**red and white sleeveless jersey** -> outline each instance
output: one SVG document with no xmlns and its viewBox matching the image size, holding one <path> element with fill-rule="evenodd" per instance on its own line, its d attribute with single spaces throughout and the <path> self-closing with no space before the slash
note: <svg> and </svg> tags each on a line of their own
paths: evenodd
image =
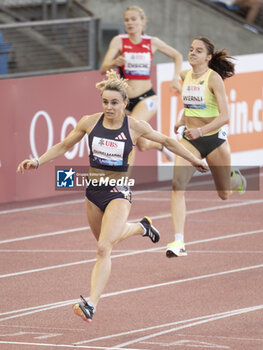
<svg viewBox="0 0 263 350">
<path fill-rule="evenodd" d="M 141 35 L 141 42 L 138 44 L 133 44 L 130 40 L 128 34 L 121 34 L 120 36 L 122 40 L 122 50 L 121 54 L 125 57 L 125 64 L 121 68 L 122 74 L 125 79 L 138 80 L 143 79 L 141 80 L 146 80 L 150 79 L 150 75 L 152 60 L 151 40 L 151 36 L 145 35 Z"/>
</svg>

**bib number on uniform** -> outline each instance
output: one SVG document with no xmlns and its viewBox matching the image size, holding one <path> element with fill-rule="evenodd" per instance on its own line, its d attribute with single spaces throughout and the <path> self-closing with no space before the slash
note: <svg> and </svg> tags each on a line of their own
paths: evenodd
<svg viewBox="0 0 263 350">
<path fill-rule="evenodd" d="M 140 53 L 132 52 L 126 52 L 124 53 L 125 57 L 125 66 L 124 66 L 126 74 L 133 75 L 145 76 L 150 75 L 151 59 L 151 57 L 150 52 L 144 52 Z"/>
<path fill-rule="evenodd" d="M 98 137 L 94 136 L 92 143 L 92 149 L 94 161 L 102 165 L 115 166 L 122 166 L 123 164 L 123 156 L 124 152 L 125 142 L 120 142 L 120 141 L 103 138 Z"/>
<path fill-rule="evenodd" d="M 203 85 L 186 85 L 184 86 L 183 95 L 183 99 L 184 107 L 190 109 L 204 109 L 206 108 L 205 99 L 204 101 L 205 90 L 205 86 Z"/>
</svg>

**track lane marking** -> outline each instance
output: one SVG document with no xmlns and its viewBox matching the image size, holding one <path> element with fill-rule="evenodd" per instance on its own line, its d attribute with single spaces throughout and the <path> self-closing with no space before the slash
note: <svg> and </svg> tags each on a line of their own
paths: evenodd
<svg viewBox="0 0 263 350">
<path fill-rule="evenodd" d="M 41 238 L 45 237 L 54 236 L 58 235 L 71 233 L 81 231 L 89 230 L 90 228 L 89 226 L 85 226 L 83 227 L 75 228 L 63 230 L 49 232 L 30 236 L 26 236 L 14 238 L 9 239 L 0 241 L 0 244 L 4 244 L 9 243 L 20 241 L 33 239 L 37 238 Z"/>
<path fill-rule="evenodd" d="M 102 294 L 100 298 L 105 298 L 130 293 L 167 286 L 188 282 L 221 276 L 257 269 L 263 268 L 263 264 L 259 264 L 261 265 L 256 265 L 235 269 L 213 273 L 192 277 L 182 279 L 174 281 L 165 282 L 156 284 L 139 287 Z M 50 304 L 27 308 L 28 309 L 15 310 L 7 312 L 1 313 L 0 316 L 8 315 L 18 313 L 18 315 L 9 316 L 0 319 L 0 322 L 15 318 L 29 315 L 38 312 L 45 311 L 73 304 L 79 301 L 79 299 L 70 300 L 52 303 Z M 30 312 L 23 312 L 28 310 Z"/>
<path fill-rule="evenodd" d="M 164 335 L 170 333 L 175 332 L 179 330 L 184 329 L 203 324 L 210 322 L 216 321 L 220 319 L 226 318 L 254 311 L 261 310 L 263 309 L 263 305 L 259 305 L 257 306 L 251 307 L 235 310 L 220 314 L 216 314 L 209 318 L 188 323 L 188 324 L 176 327 L 168 330 L 164 330 L 153 334 L 142 337 L 121 344 L 115 345 L 120 348 L 149 339 L 151 339 L 155 337 Z M 115 348 L 113 347 L 112 346 L 112 350 Z"/>
<path fill-rule="evenodd" d="M 23 208 L 19 208 L 11 209 L 0 211 L 0 215 L 9 214 L 20 212 L 28 211 L 33 210 L 44 209 L 53 207 L 57 206 L 61 206 L 75 204 L 84 203 L 84 199 L 80 199 L 82 200 L 73 200 L 69 201 L 52 203 L 40 205 L 32 206 Z"/>
<path fill-rule="evenodd" d="M 97 260 L 95 258 L 91 259 L 84 260 L 68 263 L 39 268 L 35 269 L 27 270 L 11 273 L 0 275 L 0 279 L 4 278 L 13 277 L 38 272 L 73 266 L 92 262 L 94 262 Z M 195 244 L 204 243 L 220 240 L 225 239 L 235 238 L 243 236 L 261 233 L 263 232 L 263 229 L 259 230 L 255 230 L 242 233 L 228 235 L 224 236 L 220 236 L 212 238 L 202 239 L 204 240 L 199 240 L 187 243 L 187 246 Z M 134 250 L 128 251 L 122 254 L 112 255 L 111 257 L 112 259 L 117 258 L 134 255 L 153 252 L 165 249 L 167 247 L 165 246 L 161 246 L 163 247 L 158 247 L 149 249 L 141 250 Z"/>
<path fill-rule="evenodd" d="M 230 313 L 236 312 L 242 310 L 244 310 L 244 308 L 241 309 L 237 309 L 229 311 L 213 314 L 206 315 L 204 316 L 200 316 L 184 320 L 177 321 L 163 324 L 134 330 L 130 331 L 123 332 L 115 334 L 111 334 L 107 336 L 104 336 L 81 341 L 74 344 L 79 345 L 84 344 L 92 342 L 110 339 L 115 338 L 122 336 L 134 334 L 143 332 L 152 331 L 162 328 L 165 328 L 177 325 L 190 323 L 192 322 L 209 319 L 212 318 L 226 315 Z M 263 307 L 263 305 L 257 305 L 259 306 L 254 306 L 257 307 Z"/>
<path fill-rule="evenodd" d="M 30 253 L 28 254 L 37 253 L 69 253 L 91 253 L 95 254 L 97 250 L 8 250 L 0 249 L 0 253 Z M 244 251 L 222 250 L 187 250 L 187 252 L 192 253 L 196 253 L 201 254 L 205 253 L 210 254 L 263 254 L 263 250 L 259 251 L 259 250 L 256 251 L 252 250 L 248 251 L 248 250 Z M 135 252 L 140 251 L 142 250 L 136 249 L 131 250 L 129 249 L 124 249 L 122 250 L 113 250 L 114 253 L 118 252 L 120 253 Z M 156 251 L 151 251 L 154 253 L 159 253 L 163 254 L 163 250 L 160 250 Z M 151 253 L 148 251 L 147 249 L 147 253 Z"/>
<path fill-rule="evenodd" d="M 75 228 L 45 233 L 29 236 L 14 238 L 9 239 L 0 241 L 0 244 L 12 243 L 13 242 L 26 240 L 38 238 L 48 237 L 48 236 L 64 234 L 71 233 L 76 231 L 80 231 L 89 230 L 90 228 L 89 226 L 85 226 L 83 227 Z M 187 211 L 186 213 L 187 215 L 205 212 L 217 210 L 221 209 L 225 209 L 237 207 L 242 206 L 258 204 L 263 203 L 263 199 L 259 199 L 261 200 L 251 200 L 244 202 L 239 203 L 235 203 L 224 205 L 211 207 L 192 210 Z M 171 217 L 171 213 L 167 213 L 169 214 L 165 214 L 152 216 L 151 217 L 152 220 L 163 219 L 169 217 Z M 136 219 L 138 218 L 130 220 L 128 221 L 131 222 L 136 222 L 142 218 Z"/>
<path fill-rule="evenodd" d="M 0 278 L 4 278 L 18 276 L 32 273 L 45 271 L 50 270 L 78 265 L 92 262 L 96 262 L 96 258 L 91 258 L 93 259 L 90 259 L 79 261 L 68 263 L 56 265 L 45 267 L 29 270 L 11 273 L 3 275 L 0 275 Z M 112 259 L 117 258 L 123 257 L 131 255 L 141 254 L 149 251 L 148 248 L 147 250 L 133 251 L 121 254 L 113 255 L 111 257 Z M 160 248 L 152 248 L 155 249 L 155 250 Z"/>
<path fill-rule="evenodd" d="M 42 347 L 48 347 L 50 350 L 50 347 L 57 347 L 70 348 L 79 349 L 77 348 L 84 349 L 89 349 L 108 350 L 146 350 L 137 348 L 136 349 L 128 348 L 107 347 L 97 346 L 89 346 L 85 345 L 83 346 L 79 345 L 79 346 L 67 344 L 59 344 L 39 343 L 21 342 L 9 341 L 0 341 L 0 344 L 19 345 L 37 346 Z"/>
</svg>

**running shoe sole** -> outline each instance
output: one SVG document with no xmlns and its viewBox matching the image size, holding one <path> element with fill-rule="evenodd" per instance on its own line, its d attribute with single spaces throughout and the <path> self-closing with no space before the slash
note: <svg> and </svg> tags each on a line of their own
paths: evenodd
<svg viewBox="0 0 263 350">
<path fill-rule="evenodd" d="M 92 322 L 92 319 L 91 318 L 87 318 L 87 316 L 86 316 L 84 307 L 80 304 L 76 304 L 74 305 L 73 306 L 73 311 L 75 314 L 83 319 L 83 321 L 90 323 Z"/>
<path fill-rule="evenodd" d="M 180 252 L 177 254 L 175 254 L 172 250 L 168 249 L 166 251 L 166 257 L 169 258 L 176 257 L 187 256 L 187 252 L 186 251 L 184 252 Z"/>
</svg>

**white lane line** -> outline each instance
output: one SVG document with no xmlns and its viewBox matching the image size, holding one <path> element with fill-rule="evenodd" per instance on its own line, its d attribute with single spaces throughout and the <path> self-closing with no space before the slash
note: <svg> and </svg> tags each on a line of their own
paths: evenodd
<svg viewBox="0 0 263 350">
<path fill-rule="evenodd" d="M 187 278 L 179 280 L 150 285 L 134 288 L 103 294 L 100 298 L 105 298 L 125 294 L 130 293 L 167 286 L 188 282 L 221 276 L 229 275 L 230 274 L 253 270 L 263 268 L 263 264 L 251 266 L 235 269 L 208 274 L 192 277 Z M 19 313 L 16 315 L 5 317 L 0 319 L 0 322 L 15 318 L 29 315 L 35 313 L 49 310 L 57 308 L 62 307 L 75 303 L 79 301 L 78 299 L 74 299 L 70 300 L 52 303 L 50 304 L 37 306 L 19 310 L 15 310 L 7 312 L 1 313 L 0 312 L 0 316 L 9 315 L 16 313 Z"/>
<path fill-rule="evenodd" d="M 18 272 L 11 273 L 3 275 L 0 275 L 0 277 L 1 279 L 10 277 L 19 276 L 32 273 L 38 272 L 51 270 L 61 268 L 67 267 L 71 267 L 77 265 L 83 264 L 96 261 L 95 257 L 94 259 L 84 260 L 75 262 L 65 263 L 67 264 L 54 265 L 46 267 L 29 270 L 22 271 Z M 114 259 L 114 256 L 113 257 Z"/>
<path fill-rule="evenodd" d="M 34 269 L 21 271 L 2 275 L 0 275 L 0 279 L 2 278 L 13 277 L 26 274 L 44 271 L 51 270 L 59 268 L 70 267 L 76 265 L 84 264 L 87 263 L 94 262 L 96 261 L 95 257 L 94 259 L 83 260 L 75 262 L 68 263 L 56 265 Z M 262 230 L 257 230 L 240 233 L 236 234 L 232 234 L 224 236 L 220 236 L 212 238 L 202 239 L 204 240 L 199 240 L 187 243 L 187 246 L 202 243 L 210 242 L 220 240 L 240 237 L 248 235 L 256 234 L 261 233 L 263 232 L 263 228 Z M 167 247 L 165 246 L 161 246 L 163 247 L 158 247 L 149 249 L 141 250 L 136 250 L 126 251 L 125 253 L 111 256 L 112 259 L 117 258 L 134 255 L 146 253 L 150 253 L 165 249 Z"/>
<path fill-rule="evenodd" d="M 205 243 L 220 240 L 235 238 L 241 237 L 243 236 L 256 234 L 261 233 L 263 232 L 263 229 L 258 229 L 260 230 L 256 230 L 239 233 L 227 235 L 210 238 L 205 239 L 201 240 L 198 240 L 186 243 L 187 246 L 192 245 L 193 245 L 201 243 Z"/>
<path fill-rule="evenodd" d="M 222 203 L 222 201 L 223 200 L 214 198 L 214 199 L 199 197 L 201 198 L 186 198 L 186 202 L 195 202 L 202 203 L 200 202 L 218 203 Z M 160 197 L 156 198 L 152 197 L 145 197 L 145 196 L 141 198 L 133 198 L 133 201 L 153 201 L 151 202 L 165 201 L 170 202 L 171 200 L 170 198 L 164 197 Z M 228 203 L 232 202 L 235 203 L 244 202 L 247 200 L 243 199 L 228 199 L 227 201 Z"/>
<path fill-rule="evenodd" d="M 49 236 L 56 235 L 71 233 L 77 231 L 81 231 L 90 229 L 89 225 L 83 227 L 75 228 L 64 230 L 56 231 L 29 236 L 14 238 L 9 239 L 0 241 L 0 244 L 4 244 L 13 242 L 26 240 L 45 237 Z M 244 202 L 238 203 L 234 203 L 226 205 L 217 206 L 192 210 L 187 211 L 187 215 L 205 212 L 223 209 L 225 209 L 243 206 L 263 203 L 263 199 L 259 199 L 261 200 L 251 200 Z M 163 219 L 169 217 L 171 217 L 171 213 L 167 213 L 169 214 L 165 214 L 152 216 L 151 217 L 152 220 Z M 137 219 L 129 220 L 129 222 L 136 222 L 142 219 L 140 218 L 135 218 Z"/>
<path fill-rule="evenodd" d="M 253 338 L 237 337 L 227 336 L 217 335 L 219 336 L 212 335 L 208 336 L 210 335 L 191 334 L 185 333 L 177 333 L 177 336 L 188 337 L 208 338 L 228 340 L 249 341 L 256 341 L 263 342 L 263 338 Z"/>
<path fill-rule="evenodd" d="M 37 238 L 41 238 L 50 236 L 54 236 L 58 235 L 65 234 L 82 231 L 89 230 L 90 228 L 89 226 L 85 226 L 83 227 L 75 228 L 57 231 L 56 231 L 45 233 L 30 236 L 26 236 L 15 238 L 13 238 L 5 240 L 0 241 L 0 244 L 4 244 L 14 242 L 20 241 L 33 239 Z"/>
<path fill-rule="evenodd" d="M 161 328 L 165 328 L 177 325 L 184 324 L 188 324 L 192 322 L 198 321 L 205 320 L 217 317 L 224 316 L 238 312 L 242 310 L 246 310 L 249 308 L 243 308 L 241 309 L 237 309 L 220 313 L 213 314 L 202 316 L 200 316 L 188 319 L 172 322 L 154 326 L 133 330 L 128 331 L 115 334 L 112 334 L 105 336 L 94 338 L 93 338 L 75 343 L 77 345 L 85 344 L 97 341 L 107 340 L 109 339 L 118 338 L 122 336 L 130 335 L 144 332 L 153 331 Z M 263 305 L 259 305 L 257 306 L 251 307 L 248 309 L 255 308 L 262 308 L 263 306 Z"/>
<path fill-rule="evenodd" d="M 96 257 L 92 259 L 84 260 L 80 261 L 62 264 L 58 265 L 54 265 L 46 267 L 23 271 L 11 273 L 3 275 L 0 275 L 0 278 L 4 278 L 22 275 L 37 272 L 51 270 L 59 268 L 69 267 L 73 266 L 87 263 L 94 262 L 96 261 Z M 111 257 L 112 259 L 132 255 L 140 254 L 145 253 L 149 251 L 148 249 L 144 250 L 127 252 L 122 254 L 112 255 Z M 160 248 L 152 248 L 155 249 L 155 250 Z"/>
<path fill-rule="evenodd" d="M 205 212 L 216 210 L 223 209 L 233 208 L 242 206 L 258 204 L 263 203 L 263 199 L 258 199 L 260 200 L 249 200 L 245 202 L 237 203 L 231 203 L 219 206 L 210 207 L 206 208 L 203 208 L 189 211 L 185 214 L 191 214 Z"/>
<path fill-rule="evenodd" d="M 0 250 L 0 253 L 31 253 L 29 254 L 36 253 L 87 253 L 91 253 L 95 254 L 97 250 Z M 236 251 L 226 250 L 222 251 L 214 250 L 187 250 L 188 253 L 196 253 L 201 254 L 205 253 L 210 254 L 258 254 L 263 254 L 263 251 Z M 134 252 L 139 251 L 141 250 L 114 250 L 114 252 Z M 160 250 L 156 251 L 152 251 L 152 253 L 158 253 L 163 254 L 163 250 Z M 149 252 L 147 251 L 147 253 L 151 253 Z"/>
<path fill-rule="evenodd" d="M 237 254 L 263 254 L 263 251 L 235 251 L 227 250 L 223 251 L 211 250 L 187 250 L 187 252 L 192 253 L 199 253 L 204 254 L 202 253 L 215 254 L 232 254 L 230 255 Z"/>
<path fill-rule="evenodd" d="M 22 345 L 43 347 L 47 347 L 49 350 L 51 347 L 66 348 L 70 348 L 79 349 L 77 348 L 84 349 L 89 349 L 108 350 L 145 350 L 137 348 L 136 349 L 128 348 L 109 347 L 95 346 L 83 346 L 79 345 L 79 346 L 67 344 L 59 344 L 39 343 L 22 342 L 8 341 L 0 341 L 0 344 L 19 345 L 21 346 Z"/>
<path fill-rule="evenodd" d="M 75 204 L 84 203 L 84 199 L 80 199 L 82 200 L 73 200 L 69 201 L 52 203 L 41 205 L 32 206 L 28 207 L 12 209 L 0 211 L 0 215 L 6 214 L 10 214 L 20 212 L 28 211 L 33 210 L 50 208 L 58 206 L 70 205 Z"/>
<path fill-rule="evenodd" d="M 45 250 L 37 249 L 32 249 L 34 250 L 27 249 L 29 250 L 21 249 L 0 249 L 0 253 L 24 253 L 96 253 L 96 249 L 90 250 L 84 250 L 60 249 L 61 250 L 55 249 L 43 249 Z M 113 250 L 114 253 L 118 252 L 122 253 L 131 252 L 135 252 L 140 250 L 134 249 L 123 249 L 121 250 L 119 249 Z"/>
<path fill-rule="evenodd" d="M 224 314 L 221 314 L 215 315 L 207 319 L 195 321 L 190 323 L 167 330 L 162 331 L 149 335 L 132 340 L 121 344 L 116 345 L 116 347 L 122 348 L 130 345 L 136 343 L 147 340 L 147 339 L 151 339 L 155 337 L 162 336 L 169 333 L 175 332 L 179 330 L 184 329 L 214 321 L 225 318 L 231 317 L 236 315 L 240 315 L 246 313 L 263 309 L 263 305 L 257 305 L 259 306 L 250 307 L 231 311 Z"/>
</svg>

